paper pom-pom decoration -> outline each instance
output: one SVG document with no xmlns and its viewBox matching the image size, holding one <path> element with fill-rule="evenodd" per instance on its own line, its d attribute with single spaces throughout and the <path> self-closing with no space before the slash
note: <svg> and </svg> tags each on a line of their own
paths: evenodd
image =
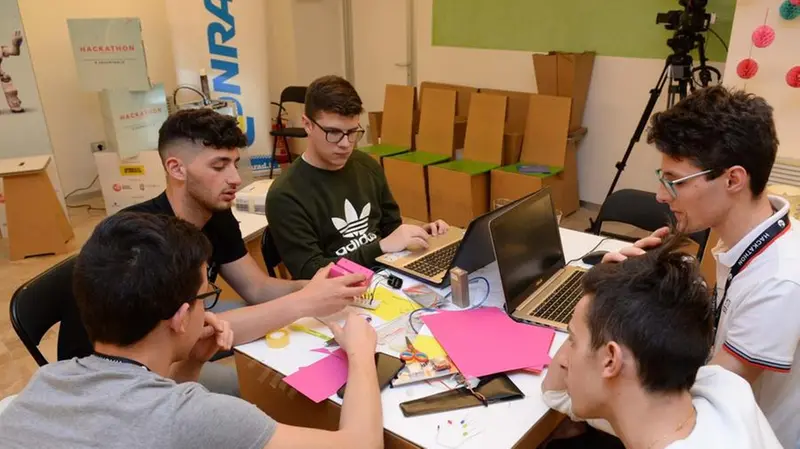
<svg viewBox="0 0 800 449">
<path fill-rule="evenodd" d="M 752 41 L 755 46 L 759 48 L 764 48 L 772 44 L 775 38 L 775 33 L 774 29 L 767 25 L 761 25 L 755 29 L 752 35 Z"/>
<path fill-rule="evenodd" d="M 795 88 L 800 88 L 800 66 L 793 66 L 788 72 L 786 76 L 786 81 L 789 86 Z"/>
<path fill-rule="evenodd" d="M 753 78 L 756 74 L 758 70 L 758 63 L 754 59 L 748 58 L 740 61 L 736 68 L 737 74 L 740 78 L 744 79 L 748 79 Z"/>
<path fill-rule="evenodd" d="M 780 5 L 779 11 L 781 18 L 785 20 L 792 20 L 800 17 L 800 0 L 786 0 Z"/>
</svg>

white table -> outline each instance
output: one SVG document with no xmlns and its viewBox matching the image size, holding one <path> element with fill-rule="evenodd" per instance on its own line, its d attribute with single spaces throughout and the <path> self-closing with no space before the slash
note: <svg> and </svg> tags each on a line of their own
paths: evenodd
<svg viewBox="0 0 800 449">
<path fill-rule="evenodd" d="M 244 241 L 248 242 L 255 239 L 260 239 L 262 233 L 268 224 L 266 216 L 258 214 L 240 211 L 233 207 L 231 209 L 235 218 L 236 218 L 239 223 L 240 230 Z"/>
<path fill-rule="evenodd" d="M 384 428 L 417 445 L 427 448 L 441 447 L 436 443 L 437 425 L 450 420 L 459 420 L 468 414 L 471 420 L 478 421 L 485 430 L 462 445 L 458 449 L 511 448 L 546 414 L 548 408 L 541 399 L 540 389 L 544 374 L 538 375 L 519 373 L 510 375 L 511 380 L 527 395 L 524 399 L 485 407 L 479 407 L 458 411 L 407 418 L 402 415 L 399 403 L 429 395 L 445 390 L 443 386 L 437 384 L 429 385 L 423 382 L 394 388 L 386 388 L 382 393 Z M 322 340 L 304 333 L 292 332 L 290 345 L 282 349 L 270 349 L 262 339 L 236 347 L 238 351 L 286 376 L 324 357 L 325 355 L 310 351 L 321 346 Z M 592 249 L 601 241 L 601 237 L 561 228 L 561 234 L 566 260 L 578 258 Z M 503 306 L 504 298 L 496 263 L 491 264 L 469 276 L 484 276 L 489 280 L 491 288 L 485 306 Z M 596 249 L 615 250 L 630 244 L 622 241 L 606 240 Z M 566 339 L 565 333 L 557 332 L 550 352 L 551 358 Z M 475 293 L 470 295 L 474 303 L 482 299 L 483 283 L 474 283 Z M 322 325 L 310 320 L 301 320 L 303 324 L 331 335 Z M 342 401 L 335 395 L 328 399 L 340 405 Z M 405 277 L 403 285 L 413 285 L 414 281 Z"/>
</svg>

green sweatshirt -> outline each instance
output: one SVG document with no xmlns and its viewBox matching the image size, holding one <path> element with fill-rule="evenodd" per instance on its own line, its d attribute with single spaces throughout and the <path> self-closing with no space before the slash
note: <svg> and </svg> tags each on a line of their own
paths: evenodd
<svg viewBox="0 0 800 449">
<path fill-rule="evenodd" d="M 267 195 L 266 208 L 270 231 L 285 265 L 295 279 L 309 279 L 321 268 L 344 257 L 368 268 L 374 266 L 374 259 L 382 254 L 378 241 L 393 232 L 402 222 L 398 205 L 393 198 L 383 171 L 379 164 L 366 154 L 356 149 L 342 169 L 335 171 L 318 169 L 299 158 L 282 174 L 274 181 Z"/>
</svg>

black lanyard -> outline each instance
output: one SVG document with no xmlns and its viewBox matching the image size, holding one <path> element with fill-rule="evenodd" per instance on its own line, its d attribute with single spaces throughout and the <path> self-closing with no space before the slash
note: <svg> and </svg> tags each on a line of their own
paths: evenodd
<svg viewBox="0 0 800 449">
<path fill-rule="evenodd" d="M 715 329 L 718 327 L 722 311 L 727 295 L 728 290 L 734 277 L 742 270 L 758 255 L 772 243 L 772 242 L 790 228 L 789 212 L 770 226 L 755 239 L 739 257 L 735 263 L 731 268 L 726 280 L 721 301 L 717 302 L 717 289 L 715 285 L 713 298 L 715 302 Z"/>
<path fill-rule="evenodd" d="M 114 362 L 133 365 L 141 367 L 150 372 L 150 370 L 147 366 L 137 361 L 128 358 L 122 357 L 103 354 L 96 351 L 92 354 L 99 358 Z"/>
</svg>

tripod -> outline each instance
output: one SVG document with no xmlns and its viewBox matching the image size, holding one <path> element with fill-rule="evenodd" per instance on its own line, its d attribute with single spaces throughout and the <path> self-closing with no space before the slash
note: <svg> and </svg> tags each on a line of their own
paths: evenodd
<svg viewBox="0 0 800 449">
<path fill-rule="evenodd" d="M 711 71 L 719 75 L 719 70 L 706 66 L 705 45 L 705 40 L 701 34 L 689 37 L 678 37 L 668 40 L 668 44 L 674 48 L 686 43 L 686 38 L 690 44 L 697 41 L 700 65 L 692 69 L 692 57 L 688 54 L 688 50 L 677 51 L 666 58 L 664 67 L 654 88 L 650 90 L 650 96 L 637 126 L 622 159 L 615 164 L 617 171 L 605 198 L 607 198 L 613 193 L 635 145 L 640 140 L 655 106 L 665 86 L 669 80 L 669 88 L 667 94 L 667 108 L 672 107 L 676 102 L 676 97 L 682 100 L 688 95 L 689 90 L 694 91 L 695 87 L 693 76 L 693 72 L 699 72 L 700 83 L 704 88 L 711 82 Z M 597 222 L 591 219 L 588 231 L 597 234 L 599 233 L 599 227 Z"/>
</svg>

